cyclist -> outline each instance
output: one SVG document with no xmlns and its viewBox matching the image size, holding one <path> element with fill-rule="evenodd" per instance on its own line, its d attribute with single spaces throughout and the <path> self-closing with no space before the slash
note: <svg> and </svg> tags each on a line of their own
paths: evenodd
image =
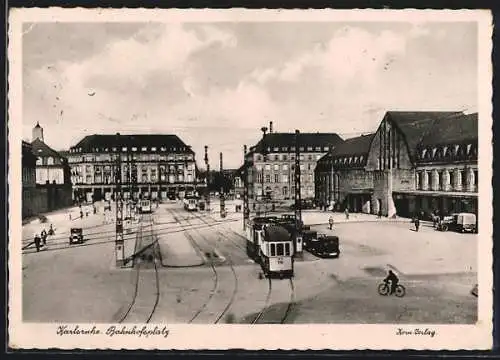
<svg viewBox="0 0 500 360">
<path fill-rule="evenodd" d="M 390 271 L 389 269 L 387 277 L 384 280 L 385 283 L 390 282 L 391 289 L 390 294 L 392 294 L 394 293 L 399 282 L 399 278 L 394 273 L 391 269 Z"/>
</svg>

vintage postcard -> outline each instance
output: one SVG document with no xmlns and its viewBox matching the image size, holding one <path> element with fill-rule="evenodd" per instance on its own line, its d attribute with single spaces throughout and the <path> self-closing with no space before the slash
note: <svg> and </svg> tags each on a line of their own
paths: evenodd
<svg viewBox="0 0 500 360">
<path fill-rule="evenodd" d="M 445 349 L 489 349 L 492 345 L 492 81 L 491 50 L 492 19 L 489 11 L 345 10 L 164 10 L 35 8 L 10 10 L 9 19 L 9 241 L 9 346 L 18 349 Z"/>
</svg>

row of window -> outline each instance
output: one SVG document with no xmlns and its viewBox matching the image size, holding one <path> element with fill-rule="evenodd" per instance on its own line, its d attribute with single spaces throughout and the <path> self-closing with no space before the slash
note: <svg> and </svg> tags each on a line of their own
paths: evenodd
<svg viewBox="0 0 500 360">
<path fill-rule="evenodd" d="M 448 145 L 439 147 L 427 148 L 422 149 L 419 153 L 419 158 L 423 160 L 437 159 L 453 157 L 468 156 L 472 155 L 477 156 L 477 144 L 463 144 L 461 145 L 457 144 L 455 145 Z"/>
<path fill-rule="evenodd" d="M 130 151 L 135 152 L 141 151 L 142 152 L 157 152 L 155 151 L 168 152 L 187 151 L 190 149 L 187 147 L 167 147 L 165 146 L 161 147 L 151 146 L 135 147 L 136 146 L 128 148 L 129 147 L 94 147 L 90 150 L 96 153 L 103 152 L 117 152 L 119 151 L 126 152 Z M 70 148 L 70 153 L 80 153 L 84 150 L 81 147 L 77 148 Z"/>
<path fill-rule="evenodd" d="M 194 156 L 191 154 L 186 155 L 160 154 L 146 154 L 138 155 L 134 154 L 129 157 L 125 154 L 121 154 L 121 160 L 125 162 L 132 160 L 133 161 L 194 161 Z M 106 162 L 115 161 L 116 159 L 109 154 L 97 154 L 99 155 L 94 155 L 72 156 L 68 157 L 68 162 L 72 163 L 91 162 Z"/>
<path fill-rule="evenodd" d="M 293 153 L 289 158 L 287 154 L 272 154 L 266 156 L 265 159 L 269 161 L 286 161 L 290 160 L 293 161 L 295 160 L 295 156 Z M 307 158 L 308 161 L 318 160 L 323 156 L 322 154 L 318 154 L 314 155 L 310 154 L 308 155 L 300 155 L 299 160 L 303 161 Z M 256 161 L 263 161 L 265 156 L 258 154 L 257 153 L 256 157 Z"/>
<path fill-rule="evenodd" d="M 281 175 L 281 179 L 279 174 L 274 174 L 274 176 L 271 176 L 271 174 L 265 174 L 264 178 L 264 182 L 267 183 L 288 183 L 290 179 L 290 181 L 294 182 L 294 177 L 289 177 L 289 176 L 285 174 Z M 313 176 L 311 175 L 301 175 L 301 182 L 313 182 Z M 257 173 L 256 183 L 261 183 L 262 181 L 262 173 Z M 270 181 L 273 180 L 275 181 Z"/>
<path fill-rule="evenodd" d="M 46 163 L 45 165 L 54 165 L 55 163 L 55 158 L 49 156 L 49 157 L 46 158 Z M 43 161 L 44 160 L 40 157 L 37 157 L 36 164 L 37 165 L 44 165 Z"/>
<path fill-rule="evenodd" d="M 289 165 L 287 164 L 281 164 L 283 165 L 277 164 L 272 165 L 267 163 L 264 167 L 265 170 L 270 171 L 271 167 L 274 171 L 279 171 L 280 169 L 283 171 L 288 171 L 289 169 Z M 307 164 L 300 164 L 300 169 L 305 171 L 306 167 L 308 171 L 314 170 L 315 166 L 314 164 L 309 163 Z M 262 164 L 258 164 L 255 166 L 257 171 L 262 171 Z M 295 169 L 295 165 L 291 163 L 290 168 L 293 171 Z"/>
<path fill-rule="evenodd" d="M 86 177 L 80 176 L 73 176 L 72 182 L 78 184 L 114 184 L 114 176 L 104 174 L 102 175 L 86 175 Z M 192 175 L 188 175 L 186 178 L 182 175 L 177 176 L 173 175 L 166 176 L 161 174 L 159 180 L 162 182 L 174 183 L 177 182 L 193 182 L 193 178 Z M 158 178 L 155 173 L 150 176 L 144 176 L 137 178 L 137 183 L 154 183 L 158 182 Z M 127 178 L 124 176 L 122 176 L 122 182 L 127 184 Z"/>
<path fill-rule="evenodd" d="M 291 254 L 291 250 L 290 243 L 286 242 L 288 243 L 268 243 L 267 246 L 267 253 L 271 256 L 290 256 Z"/>
<path fill-rule="evenodd" d="M 179 172 L 183 172 L 185 169 L 184 164 L 179 164 L 175 165 L 145 166 L 140 167 L 142 173 L 149 172 L 156 172 L 158 168 L 161 173 L 172 172 L 172 173 Z M 109 172 L 113 171 L 115 167 L 110 165 L 102 166 L 84 165 L 86 166 L 76 166 L 72 167 L 72 173 L 80 174 L 84 168 L 86 173 L 93 173 Z M 130 168 L 127 165 L 122 165 L 122 172 L 127 172 Z M 133 165 L 130 169 L 132 172 L 137 172 L 138 167 Z M 193 171 L 195 166 L 188 166 L 187 169 L 189 171 Z"/>
</svg>

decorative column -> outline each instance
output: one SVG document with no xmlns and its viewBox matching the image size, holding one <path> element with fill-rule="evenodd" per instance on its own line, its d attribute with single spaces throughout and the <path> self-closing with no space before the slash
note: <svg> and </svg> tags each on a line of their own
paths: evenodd
<svg viewBox="0 0 500 360">
<path fill-rule="evenodd" d="M 450 191 L 450 175 L 448 170 L 446 169 L 445 168 L 442 172 L 442 190 L 445 191 Z"/>
<path fill-rule="evenodd" d="M 439 174 L 437 170 L 435 169 L 434 168 L 431 172 L 432 180 L 432 184 L 431 190 L 434 191 L 438 191 L 440 186 L 439 181 Z"/>
<path fill-rule="evenodd" d="M 466 191 L 469 192 L 474 192 L 475 190 L 475 175 L 473 169 L 469 167 L 469 168 L 466 169 Z"/>
<path fill-rule="evenodd" d="M 424 170 L 420 173 L 422 174 L 421 189 L 424 190 L 428 190 L 429 180 L 428 175 L 429 177 L 428 171 L 426 170 Z"/>
<path fill-rule="evenodd" d="M 454 182 L 453 187 L 455 191 L 461 191 L 462 189 L 462 181 L 461 170 L 457 169 L 454 169 Z"/>
<path fill-rule="evenodd" d="M 419 190 L 421 185 L 420 179 L 421 175 L 421 172 L 420 171 L 416 171 L 415 174 L 415 190 Z"/>
</svg>

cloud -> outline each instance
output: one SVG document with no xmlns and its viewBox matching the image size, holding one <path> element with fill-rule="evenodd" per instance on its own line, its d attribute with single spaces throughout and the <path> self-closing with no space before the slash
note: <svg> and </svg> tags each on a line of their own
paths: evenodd
<svg viewBox="0 0 500 360">
<path fill-rule="evenodd" d="M 162 24 L 152 24 L 139 27 L 132 33 L 101 40 L 97 51 L 89 52 L 93 45 L 87 46 L 81 59 L 77 54 L 47 63 L 36 46 L 37 63 L 45 66 L 28 66 L 23 76 L 24 96 L 23 135 L 29 136 L 31 127 L 38 121 L 44 126 L 47 143 L 58 149 L 71 146 L 86 135 L 96 133 L 176 133 L 196 151 L 200 163 L 203 157 L 203 145 L 208 144 L 216 156 L 223 150 L 227 166 L 239 166 L 242 144 L 253 145 L 260 137 L 260 127 L 273 120 L 275 131 L 316 131 L 350 133 L 371 130 L 378 124 L 385 111 L 394 109 L 423 110 L 473 107 L 476 97 L 476 71 L 474 54 L 469 49 L 477 37 L 452 37 L 457 33 L 444 26 L 441 37 L 428 36 L 430 27 L 424 24 L 402 26 L 364 27 L 360 25 L 330 28 L 328 35 L 317 23 L 314 28 L 315 35 L 302 40 L 301 46 L 289 45 L 297 35 L 283 25 L 278 35 L 269 27 L 256 33 L 240 24 L 234 26 Z M 285 57 L 279 49 L 294 48 Z M 84 36 L 72 33 L 68 41 Z M 46 39 L 42 30 L 39 36 Z"/>
<path fill-rule="evenodd" d="M 346 26 L 336 32 L 326 44 L 318 44 L 309 52 L 290 60 L 280 67 L 256 71 L 252 75 L 257 82 L 262 83 L 273 80 L 293 82 L 299 81 L 308 68 L 318 68 L 322 74 L 336 81 L 348 82 L 357 76 L 362 76 L 369 80 L 385 61 L 392 60 L 398 56 L 404 55 L 406 47 L 406 40 L 403 36 L 390 31 L 383 31 L 377 35 L 359 28 Z"/>
</svg>

